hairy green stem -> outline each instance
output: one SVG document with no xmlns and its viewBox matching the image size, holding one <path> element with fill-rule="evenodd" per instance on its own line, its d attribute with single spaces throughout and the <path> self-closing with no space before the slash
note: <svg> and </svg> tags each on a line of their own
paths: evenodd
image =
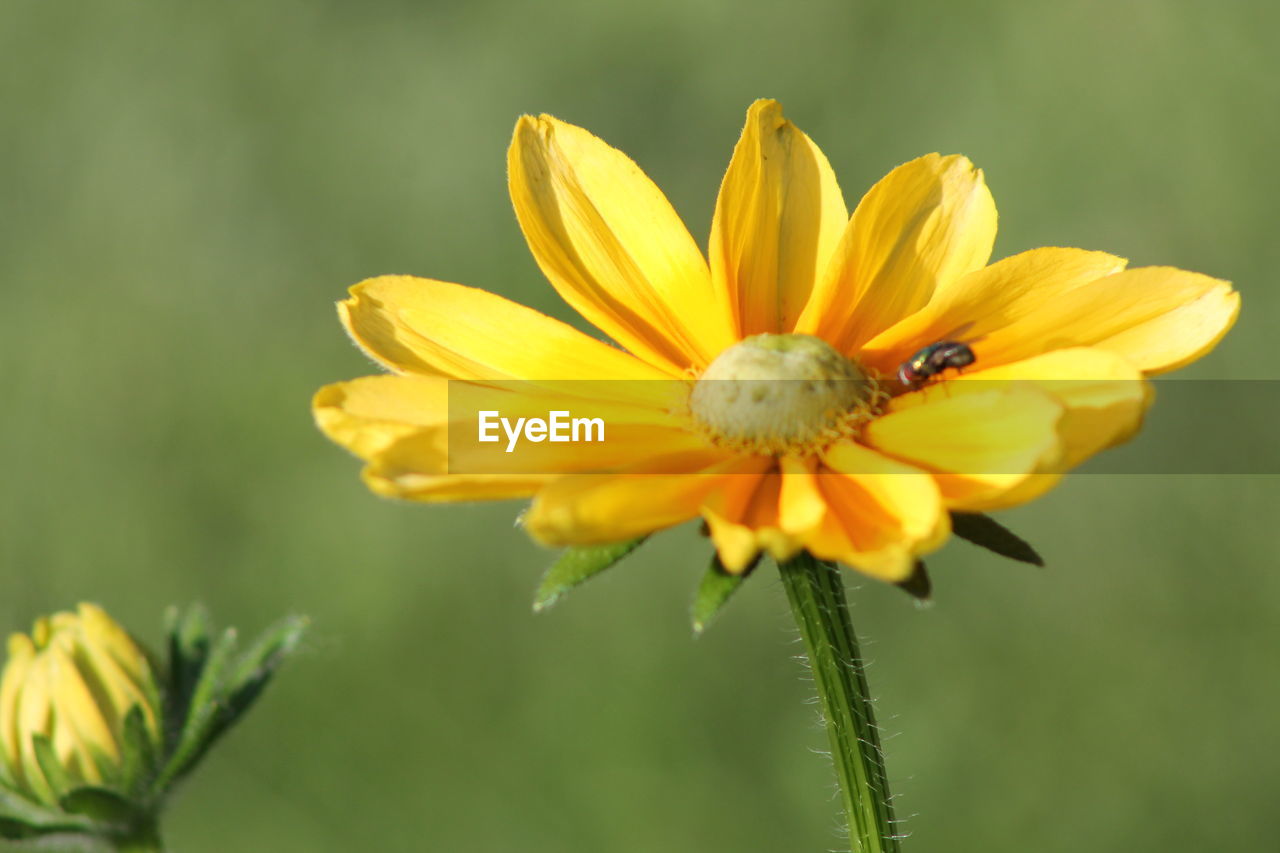
<svg viewBox="0 0 1280 853">
<path fill-rule="evenodd" d="M 882 752 L 863 665 L 846 602 L 840 569 L 804 553 L 778 566 L 793 613 L 805 643 L 819 697 L 848 821 L 852 853 L 897 853 L 900 849 L 894 830 L 894 819 Z"/>
</svg>

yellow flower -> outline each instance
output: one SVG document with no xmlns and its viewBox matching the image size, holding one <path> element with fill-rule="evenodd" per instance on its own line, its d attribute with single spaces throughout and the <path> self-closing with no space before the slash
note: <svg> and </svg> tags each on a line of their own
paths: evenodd
<svg viewBox="0 0 1280 853">
<path fill-rule="evenodd" d="M 139 706 L 153 743 L 158 743 L 160 711 L 158 692 L 147 656 L 123 629 L 96 605 L 81 603 L 76 612 L 61 612 L 37 620 L 30 635 L 15 633 L 8 640 L 8 660 L 0 680 L 0 755 L 15 785 L 39 800 L 54 802 L 58 793 L 43 771 L 37 755 L 36 736 L 47 737 L 67 783 L 102 785 L 120 768 L 126 714 L 135 706 Z"/>
<path fill-rule="evenodd" d="M 392 373 L 326 386 L 313 400 L 320 429 L 367 462 L 364 480 L 378 494 L 427 501 L 533 498 L 523 523 L 536 540 L 556 546 L 624 540 L 699 517 L 705 520 L 725 567 L 740 572 L 763 550 L 782 560 L 803 549 L 892 582 L 909 577 L 915 557 L 939 546 L 949 534 L 949 510 L 980 511 L 1012 506 L 1042 494 L 1070 466 L 1133 435 L 1151 398 L 1144 377 L 1184 365 L 1209 351 L 1235 321 L 1239 297 L 1225 281 L 1168 267 L 1130 269 L 1113 254 L 1069 248 L 1036 248 L 988 265 L 996 228 L 996 210 L 981 173 L 963 156 L 926 155 L 896 168 L 867 192 L 851 215 L 824 154 L 768 100 L 752 106 L 718 195 L 706 260 L 665 197 L 631 160 L 586 131 L 548 116 L 520 118 L 509 152 L 509 183 L 516 214 L 537 264 L 563 298 L 617 347 L 498 296 L 456 284 L 404 276 L 374 277 L 355 286 L 338 311 L 353 340 Z M 616 440 L 600 446 L 538 444 L 538 470 L 483 473 L 455 464 L 462 424 L 450 436 L 448 382 L 481 387 L 518 412 L 566 410 L 590 386 Z M 965 371 L 897 381 L 898 369 L 924 348 L 943 341 L 963 342 L 977 361 Z M 724 388 L 725 380 L 773 382 L 753 410 Z M 806 407 L 795 385 L 833 389 Z"/>
</svg>

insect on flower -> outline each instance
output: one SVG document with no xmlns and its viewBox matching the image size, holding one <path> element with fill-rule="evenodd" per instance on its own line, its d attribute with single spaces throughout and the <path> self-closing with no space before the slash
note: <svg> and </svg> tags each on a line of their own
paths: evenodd
<svg viewBox="0 0 1280 853">
<path fill-rule="evenodd" d="M 897 372 L 898 380 L 905 386 L 912 388 L 920 385 L 949 368 L 961 369 L 976 362 L 976 356 L 967 344 L 955 341 L 943 340 L 929 345 L 916 352 L 911 358 L 900 365 Z"/>
</svg>

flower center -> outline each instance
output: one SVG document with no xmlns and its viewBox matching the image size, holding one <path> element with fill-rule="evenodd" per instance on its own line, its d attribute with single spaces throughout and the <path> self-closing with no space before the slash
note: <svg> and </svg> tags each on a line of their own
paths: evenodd
<svg viewBox="0 0 1280 853">
<path fill-rule="evenodd" d="M 707 367 L 692 389 L 689 404 L 693 418 L 715 443 L 746 452 L 777 454 L 815 452 L 833 441 L 854 434 L 861 425 L 873 417 L 884 396 L 874 378 L 855 361 L 845 357 L 820 338 L 803 334 L 757 334 L 725 350 Z"/>
</svg>

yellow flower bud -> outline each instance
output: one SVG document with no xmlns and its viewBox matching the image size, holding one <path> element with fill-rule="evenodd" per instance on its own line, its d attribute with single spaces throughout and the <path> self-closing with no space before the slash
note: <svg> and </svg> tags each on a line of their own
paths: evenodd
<svg viewBox="0 0 1280 853">
<path fill-rule="evenodd" d="M 159 745 L 160 721 L 159 692 L 148 657 L 135 641 L 97 605 L 81 603 L 75 612 L 60 612 L 37 620 L 29 636 L 15 632 L 8 640 L 8 659 L 0 680 L 0 757 L 15 784 L 36 799 L 54 803 L 59 793 L 37 759 L 35 737 L 47 736 L 66 784 L 111 785 L 121 768 L 125 720 L 134 705 L 140 708 L 151 743 Z"/>
</svg>

